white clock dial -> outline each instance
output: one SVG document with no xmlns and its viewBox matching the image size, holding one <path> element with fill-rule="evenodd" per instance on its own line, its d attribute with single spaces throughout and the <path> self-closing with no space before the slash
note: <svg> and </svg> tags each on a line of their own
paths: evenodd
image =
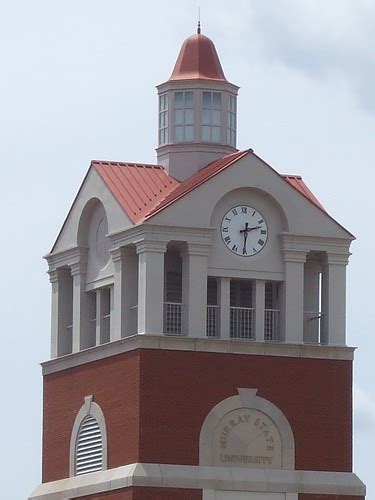
<svg viewBox="0 0 375 500">
<path fill-rule="evenodd" d="M 224 216 L 222 220 L 220 229 L 222 238 L 224 243 L 230 251 L 239 256 L 244 257 L 250 257 L 257 254 L 263 249 L 266 244 L 268 236 L 268 229 L 266 221 L 260 212 L 253 208 L 245 205 L 240 205 L 230 209 Z"/>
</svg>

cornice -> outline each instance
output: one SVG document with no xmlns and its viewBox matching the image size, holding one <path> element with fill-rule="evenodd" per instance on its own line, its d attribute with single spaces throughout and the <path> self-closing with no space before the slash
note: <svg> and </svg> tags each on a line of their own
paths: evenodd
<svg viewBox="0 0 375 500">
<path fill-rule="evenodd" d="M 162 83 L 156 86 L 158 94 L 170 91 L 181 90 L 216 90 L 221 92 L 226 91 L 237 95 L 240 87 L 234 84 L 227 81 L 219 80 L 185 79 L 187 80 L 170 80 Z"/>
<path fill-rule="evenodd" d="M 114 356 L 123 353 L 139 349 L 151 349 L 219 353 L 226 353 L 244 355 L 259 355 L 284 357 L 341 360 L 353 360 L 355 348 L 344 346 L 300 344 L 292 344 L 288 343 L 245 341 L 220 339 L 198 338 L 183 336 L 178 337 L 174 336 L 138 334 L 115 341 L 50 360 L 42 363 L 42 373 L 46 375 Z"/>
<path fill-rule="evenodd" d="M 66 267 L 70 267 L 75 264 L 87 261 L 88 247 L 78 246 L 77 247 L 73 247 L 57 253 L 50 253 L 43 257 L 47 260 L 49 267 L 49 271 L 53 271 L 59 268 Z"/>
<path fill-rule="evenodd" d="M 39 485 L 28 500 L 47 500 L 67 498 L 78 498 L 131 487 L 149 487 L 206 490 L 248 492 L 268 492 L 283 493 L 286 499 L 295 500 L 297 494 L 332 495 L 336 498 L 351 496 L 365 497 L 366 489 L 364 484 L 354 473 L 348 472 L 300 470 L 221 467 L 146 463 L 134 463 L 115 468 L 73 477 Z"/>
<path fill-rule="evenodd" d="M 152 241 L 176 241 L 206 244 L 211 244 L 213 236 L 214 228 L 209 227 L 205 228 L 181 226 L 169 226 L 144 223 L 139 225 L 119 232 L 111 233 L 108 235 L 112 245 L 112 247 L 117 248 L 134 244 L 143 240 Z"/>
<path fill-rule="evenodd" d="M 280 242 L 282 251 L 310 252 L 312 251 L 332 253 L 341 254 L 350 256 L 349 248 L 352 240 L 344 238 L 332 238 L 294 234 L 284 232 L 279 234 Z"/>
</svg>

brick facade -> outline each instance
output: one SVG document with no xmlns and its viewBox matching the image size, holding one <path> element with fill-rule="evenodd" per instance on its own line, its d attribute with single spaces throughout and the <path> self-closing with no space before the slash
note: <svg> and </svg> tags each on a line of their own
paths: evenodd
<svg viewBox="0 0 375 500">
<path fill-rule="evenodd" d="M 351 471 L 352 452 L 351 405 L 352 374 L 350 361 L 292 358 L 267 356 L 140 349 L 45 376 L 44 383 L 43 483 L 68 477 L 70 436 L 75 417 L 83 403 L 84 396 L 91 394 L 102 409 L 106 420 L 108 440 L 108 468 L 138 462 L 198 465 L 199 432 L 204 419 L 213 406 L 225 398 L 236 394 L 238 387 L 257 388 L 260 396 L 273 402 L 287 417 L 294 433 L 296 448 L 296 469 L 338 471 Z"/>
</svg>

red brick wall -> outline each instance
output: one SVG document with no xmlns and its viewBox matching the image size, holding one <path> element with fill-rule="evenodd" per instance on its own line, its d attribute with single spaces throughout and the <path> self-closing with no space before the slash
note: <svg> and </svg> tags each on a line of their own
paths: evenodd
<svg viewBox="0 0 375 500">
<path fill-rule="evenodd" d="M 200 490 L 185 489 L 165 488 L 146 488 L 137 487 L 133 488 L 128 488 L 120 490 L 116 492 L 107 493 L 82 497 L 76 500 L 102 500 L 100 499 L 109 500 L 202 500 L 202 491 Z"/>
<path fill-rule="evenodd" d="M 110 359 L 99 361 L 53 374 L 44 377 L 43 430 L 43 453 L 42 474 L 43 482 L 49 482 L 69 476 L 69 453 L 71 432 L 77 413 L 83 404 L 85 396 L 92 394 L 96 403 L 100 406 L 104 414 L 107 427 L 108 449 L 108 468 L 117 467 L 124 464 L 138 462 L 139 432 L 139 351 L 133 351 Z"/>
<path fill-rule="evenodd" d="M 296 448 L 296 469 L 350 471 L 352 462 L 351 397 L 351 362 L 346 361 L 239 355 L 195 352 L 143 350 L 141 354 L 141 393 L 140 460 L 145 462 L 185 464 L 198 464 L 199 433 L 205 417 L 212 407 L 222 400 L 237 393 L 237 388 L 245 387 L 258 388 L 258 395 L 273 402 L 287 417 L 294 433 Z"/>
<path fill-rule="evenodd" d="M 296 445 L 296 469 L 351 471 L 351 425 L 351 361 L 239 355 L 163 350 L 141 350 L 126 353 L 47 376 L 44 380 L 43 483 L 68 477 L 70 436 L 75 417 L 83 403 L 84 396 L 91 394 L 102 409 L 106 419 L 108 438 L 108 468 L 116 467 L 127 463 L 142 462 L 189 464 L 198 464 L 199 432 L 204 419 L 212 407 L 223 399 L 236 394 L 238 387 L 258 388 L 258 395 L 272 401 L 288 418 L 294 433 Z"/>
</svg>

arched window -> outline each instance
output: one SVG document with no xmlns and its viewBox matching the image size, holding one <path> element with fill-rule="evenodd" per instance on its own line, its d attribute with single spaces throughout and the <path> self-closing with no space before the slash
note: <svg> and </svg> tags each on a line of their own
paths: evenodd
<svg viewBox="0 0 375 500">
<path fill-rule="evenodd" d="M 74 423 L 71 437 L 70 452 L 70 476 L 75 476 L 106 469 L 107 465 L 107 442 L 105 422 L 103 413 L 98 405 L 92 400 L 92 396 L 87 396 L 83 405 L 77 415 Z"/>
</svg>

